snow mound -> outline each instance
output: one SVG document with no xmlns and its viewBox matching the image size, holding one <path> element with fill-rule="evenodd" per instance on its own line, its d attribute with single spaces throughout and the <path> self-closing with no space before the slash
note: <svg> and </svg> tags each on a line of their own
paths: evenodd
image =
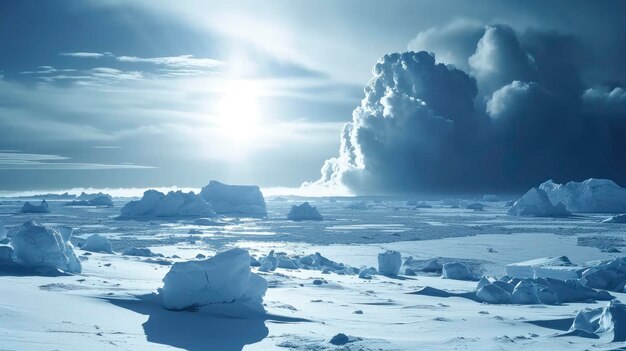
<svg viewBox="0 0 626 351">
<path fill-rule="evenodd" d="M 56 230 L 49 228 L 34 221 L 29 221 L 18 227 L 11 237 L 11 245 L 14 250 L 14 257 L 16 262 L 24 266 L 37 268 L 45 271 L 54 270 L 59 270 L 70 273 L 81 273 L 81 265 L 73 250 L 72 244 L 68 241 L 64 240 L 63 236 Z"/>
<path fill-rule="evenodd" d="M 29 202 L 25 202 L 22 208 L 21 209 L 21 213 L 49 213 L 50 211 L 48 207 L 48 203 L 44 200 L 43 199 L 40 205 L 34 205 Z"/>
<path fill-rule="evenodd" d="M 443 264 L 442 269 L 442 278 L 446 279 L 465 280 L 473 280 L 475 279 L 474 275 L 470 272 L 469 268 L 464 264 L 459 262 L 452 262 Z"/>
<path fill-rule="evenodd" d="M 205 201 L 212 205 L 215 211 L 219 214 L 241 216 L 262 217 L 267 215 L 266 205 L 263 195 L 258 186 L 230 185 L 224 184 L 213 179 L 208 185 L 202 188 L 200 195 Z"/>
<path fill-rule="evenodd" d="M 619 214 L 621 215 L 616 215 L 610 218 L 603 221 L 605 223 L 626 223 L 626 214 Z"/>
<path fill-rule="evenodd" d="M 563 217 L 571 215 L 562 203 L 558 202 L 557 205 L 553 205 L 553 204 L 544 190 L 537 188 L 532 188 L 521 198 L 515 202 L 513 206 L 507 211 L 508 215 L 516 216 L 537 217 Z"/>
<path fill-rule="evenodd" d="M 378 254 L 378 270 L 381 275 L 389 276 L 393 277 L 398 275 L 402 264 L 401 256 L 400 252 L 389 250 Z"/>
<path fill-rule="evenodd" d="M 105 237 L 98 234 L 94 234 L 89 236 L 86 241 L 84 245 L 82 246 L 82 250 L 93 252 L 109 253 L 112 254 L 113 252 L 111 244 L 109 240 Z"/>
<path fill-rule="evenodd" d="M 147 190 L 144 194 L 141 200 L 132 201 L 126 204 L 121 210 L 121 217 L 131 218 L 146 217 L 168 217 L 197 216 L 208 217 L 215 216 L 213 209 L 203 198 L 191 192 L 185 194 L 181 191 L 170 191 L 167 195 L 155 190 Z"/>
<path fill-rule="evenodd" d="M 267 288 L 267 281 L 257 274 L 250 272 L 250 256 L 247 250 L 236 248 L 221 253 L 209 259 L 200 261 L 196 260 L 184 262 L 177 262 L 173 264 L 170 270 L 163 279 L 164 285 L 160 291 L 164 308 L 174 310 L 181 310 L 199 307 L 210 304 L 217 304 L 238 302 L 258 310 L 263 310 L 262 302 Z"/>
<path fill-rule="evenodd" d="M 602 212 L 609 213 L 626 212 L 626 189 L 619 186 L 611 180 L 590 178 L 582 182 L 577 182 L 571 181 L 565 184 L 559 184 L 549 180 L 540 185 L 540 189 L 544 190 L 553 203 L 563 203 L 568 211 L 575 212 Z"/>
<path fill-rule="evenodd" d="M 287 217 L 288 220 L 296 221 L 311 220 L 319 221 L 324 220 L 322 216 L 319 212 L 316 207 L 312 206 L 307 202 L 302 203 L 304 204 L 298 205 L 293 205 Z"/>
</svg>

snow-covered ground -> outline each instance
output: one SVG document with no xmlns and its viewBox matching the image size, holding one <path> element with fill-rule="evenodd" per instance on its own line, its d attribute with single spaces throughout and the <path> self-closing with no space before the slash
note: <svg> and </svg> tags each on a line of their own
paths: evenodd
<svg viewBox="0 0 626 351">
<path fill-rule="evenodd" d="M 626 225 L 602 222 L 613 214 L 578 214 L 565 218 L 531 218 L 508 216 L 503 202 L 484 202 L 482 211 L 440 205 L 438 201 L 426 202 L 433 207 L 407 205 L 407 201 L 374 201 L 370 199 L 308 200 L 324 215 L 324 221 L 294 222 L 286 219 L 291 207 L 303 201 L 267 201 L 267 218 L 243 219 L 223 218 L 205 222 L 217 225 L 196 225 L 191 218 L 126 220 L 117 219 L 126 200 L 114 199 L 114 207 L 62 207 L 63 201 L 49 201 L 50 214 L 20 214 L 23 200 L 2 199 L 0 203 L 0 220 L 9 230 L 31 219 L 52 227 L 67 226 L 75 228 L 72 240 L 82 265 L 81 274 L 50 277 L 0 273 L 0 348 L 11 350 L 160 350 L 177 349 L 200 350 L 502 350 L 616 349 L 624 345 L 603 338 L 595 339 L 574 336 L 556 337 L 569 328 L 578 310 L 606 306 L 606 301 L 549 305 L 490 305 L 458 297 L 436 297 L 412 294 L 426 286 L 453 292 L 474 291 L 478 282 L 442 279 L 436 274 L 418 272 L 418 276 L 405 276 L 403 266 L 398 277 L 375 276 L 371 279 L 361 279 L 356 275 L 325 274 L 318 270 L 291 270 L 279 268 L 270 272 L 258 272 L 269 284 L 263 301 L 266 313 L 238 308 L 234 305 L 213 305 L 194 312 L 165 310 L 156 294 L 173 262 L 190 260 L 201 254 L 208 257 L 233 247 L 245 248 L 258 259 L 271 251 L 305 255 L 318 252 L 329 259 L 355 267 L 378 267 L 378 254 L 387 250 L 400 251 L 403 261 L 410 256 L 416 261 L 434 259 L 463 262 L 481 275 L 502 276 L 507 264 L 551 256 L 566 256 L 575 264 L 620 257 L 621 253 L 607 250 L 606 243 L 619 250 L 626 242 Z M 115 253 L 133 247 L 146 247 L 166 257 L 142 257 L 84 251 L 78 248 L 94 233 L 109 239 Z M 336 347 L 329 341 L 338 333 L 345 333 L 352 342 Z M 351 209 L 349 204 L 364 200 L 367 207 Z M 626 294 L 611 292 L 617 298 L 626 302 Z"/>
</svg>

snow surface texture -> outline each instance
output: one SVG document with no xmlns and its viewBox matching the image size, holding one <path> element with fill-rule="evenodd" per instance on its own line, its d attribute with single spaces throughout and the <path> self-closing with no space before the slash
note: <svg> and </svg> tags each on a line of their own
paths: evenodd
<svg viewBox="0 0 626 351">
<path fill-rule="evenodd" d="M 378 264 L 379 268 L 378 270 L 381 275 L 390 276 L 396 276 L 399 274 L 400 268 L 402 264 L 401 255 L 399 252 L 389 250 L 378 254 Z"/>
<path fill-rule="evenodd" d="M 563 203 L 568 211 L 573 212 L 591 212 L 613 213 L 626 212 L 626 189 L 619 186 L 611 180 L 590 178 L 582 182 L 577 182 L 571 181 L 565 184 L 559 184 L 549 180 L 541 184 L 539 188 L 546 192 L 552 203 Z"/>
<path fill-rule="evenodd" d="M 163 306 L 167 309 L 180 310 L 194 308 L 210 304 L 217 304 L 238 302 L 257 310 L 263 310 L 262 301 L 268 286 L 266 280 L 257 274 L 250 272 L 250 256 L 247 250 L 236 248 L 221 253 L 207 260 L 199 261 L 176 262 L 163 279 L 164 285 L 161 290 Z"/>
<path fill-rule="evenodd" d="M 21 213 L 49 213 L 50 211 L 48 207 L 48 203 L 44 200 L 43 199 L 40 205 L 34 205 L 29 202 L 25 202 L 21 210 Z"/>
<path fill-rule="evenodd" d="M 225 215 L 257 217 L 262 217 L 267 215 L 265 200 L 258 186 L 230 185 L 224 184 L 213 179 L 208 185 L 202 188 L 200 195 L 203 199 L 212 205 L 216 213 Z"/>
<path fill-rule="evenodd" d="M 11 245 L 14 250 L 15 261 L 22 265 L 39 269 L 46 271 L 53 270 L 59 270 L 70 273 L 81 273 L 81 265 L 73 250 L 72 244 L 65 240 L 61 234 L 56 230 L 45 226 L 33 221 L 29 221 L 20 226 L 11 238 Z"/>
<path fill-rule="evenodd" d="M 184 193 L 182 191 L 170 192 L 166 195 L 156 190 L 147 190 L 144 194 L 141 200 L 133 201 L 126 204 L 121 210 L 121 217 L 126 218 L 149 217 L 182 217 L 186 216 L 199 217 L 208 217 L 215 216 L 212 206 L 199 196 L 192 192 Z"/>
<path fill-rule="evenodd" d="M 319 212 L 316 207 L 312 206 L 307 202 L 302 203 L 304 204 L 298 205 L 293 205 L 287 217 L 288 220 L 296 221 L 309 220 L 313 220 L 317 221 L 324 220 L 322 216 Z"/>
<path fill-rule="evenodd" d="M 105 237 L 98 234 L 94 234 L 89 236 L 86 241 L 84 245 L 82 246 L 82 250 L 93 252 L 109 253 L 112 254 L 113 250 L 110 241 Z"/>
<path fill-rule="evenodd" d="M 551 202 L 545 191 L 539 188 L 531 188 L 523 197 L 516 201 L 512 207 L 506 213 L 513 216 L 544 217 L 563 217 L 571 215 L 566 209 L 564 205 L 560 202 L 555 205 Z"/>
</svg>

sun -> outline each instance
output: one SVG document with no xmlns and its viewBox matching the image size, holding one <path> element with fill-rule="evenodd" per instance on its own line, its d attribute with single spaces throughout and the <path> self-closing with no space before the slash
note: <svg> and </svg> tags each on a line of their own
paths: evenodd
<svg viewBox="0 0 626 351">
<path fill-rule="evenodd" d="M 258 129 L 259 107 L 258 100 L 260 93 L 260 87 L 258 82 L 247 80 L 232 80 L 225 83 L 225 89 L 219 101 L 217 109 L 217 124 L 219 131 L 229 138 L 240 140 L 249 139 L 258 133 Z"/>
</svg>

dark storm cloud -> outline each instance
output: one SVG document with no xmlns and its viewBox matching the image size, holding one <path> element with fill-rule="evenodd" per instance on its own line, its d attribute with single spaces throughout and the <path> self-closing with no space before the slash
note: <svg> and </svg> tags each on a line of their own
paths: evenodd
<svg viewBox="0 0 626 351">
<path fill-rule="evenodd" d="M 521 35 L 508 26 L 496 25 L 485 27 L 479 40 L 475 40 L 476 26 L 463 24 L 441 28 L 442 33 L 428 31 L 409 45 L 422 47 L 433 40 L 451 38 L 451 45 L 462 43 L 460 49 L 450 49 L 444 56 L 466 71 L 435 62 L 434 53 L 414 52 L 384 55 L 374 67 L 374 76 L 365 88 L 365 97 L 353 113 L 353 120 L 343 130 L 339 157 L 327 160 L 322 170 L 322 179 L 316 184 L 330 186 L 334 183 L 346 186 L 359 193 L 518 191 L 550 178 L 562 181 L 592 177 L 610 178 L 626 186 L 626 92 L 619 85 L 586 87 L 581 74 L 591 63 L 591 56 L 587 48 L 575 37 L 551 31 L 526 31 Z M 470 55 L 460 37 L 475 44 L 475 51 Z M 458 61 L 464 54 L 467 60 L 467 66 Z M 432 51 L 441 52 L 444 42 Z"/>
</svg>

